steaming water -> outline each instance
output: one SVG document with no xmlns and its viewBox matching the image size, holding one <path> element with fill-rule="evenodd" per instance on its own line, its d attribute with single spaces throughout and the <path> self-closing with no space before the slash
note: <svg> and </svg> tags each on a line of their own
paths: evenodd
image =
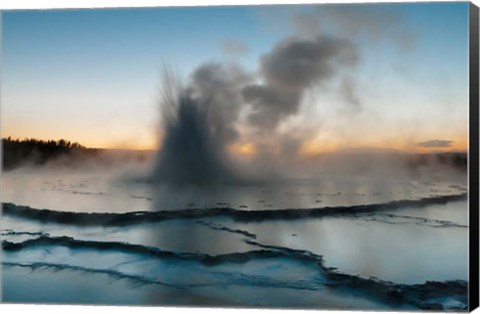
<svg viewBox="0 0 480 314">
<path fill-rule="evenodd" d="M 466 191 L 464 187 L 447 182 L 424 182 L 392 180 L 394 179 L 375 180 L 359 177 L 333 178 L 328 176 L 320 180 L 294 180 L 275 184 L 231 185 L 212 187 L 192 186 L 180 188 L 167 185 L 151 185 L 146 183 L 127 181 L 109 174 L 93 173 L 88 174 L 34 173 L 13 172 L 2 174 L 2 201 L 21 205 L 63 211 L 86 212 L 113 212 L 120 213 L 133 211 L 166 210 L 193 208 L 203 208 L 230 207 L 243 209 L 260 210 L 294 208 L 314 208 L 332 206 L 344 206 L 380 203 L 396 200 L 417 199 L 424 197 L 455 194 Z"/>
<path fill-rule="evenodd" d="M 6 213 L 2 218 L 1 229 L 5 248 L 3 254 L 3 295 L 6 302 L 209 305 L 272 307 L 395 309 L 435 308 L 439 303 L 444 310 L 465 308 L 467 295 L 458 294 L 452 285 L 466 286 L 468 278 L 468 211 L 465 199 L 438 204 L 395 208 L 377 212 L 298 219 L 268 219 L 260 221 L 240 221 L 228 216 L 205 216 L 189 219 L 182 218 L 117 225 L 67 224 Z M 127 181 L 111 174 L 81 173 L 8 172 L 2 175 L 2 202 L 64 212 L 127 213 L 131 212 L 185 209 L 235 208 L 241 210 L 266 210 L 318 208 L 384 203 L 399 200 L 414 200 L 465 193 L 465 185 L 449 182 L 420 182 L 389 179 L 372 181 L 365 178 L 323 178 L 315 181 L 298 180 L 266 185 L 174 188 Z M 425 296 L 425 300 L 415 300 L 413 290 L 427 281 L 444 282 L 443 295 Z M 402 290 L 405 298 L 399 301 L 381 292 L 388 289 Z M 336 274 L 347 274 L 348 281 L 337 279 Z M 382 285 L 382 290 L 370 286 Z"/>
</svg>

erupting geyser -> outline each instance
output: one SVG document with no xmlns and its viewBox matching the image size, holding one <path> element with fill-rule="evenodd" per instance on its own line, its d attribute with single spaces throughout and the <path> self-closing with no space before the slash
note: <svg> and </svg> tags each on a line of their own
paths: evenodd
<svg viewBox="0 0 480 314">
<path fill-rule="evenodd" d="M 233 125 L 238 116 L 241 102 L 240 92 L 248 76 L 236 68 L 229 68 L 214 64 L 207 64 L 197 69 L 193 74 L 188 86 L 184 87 L 177 84 L 170 74 L 165 75 L 161 107 L 163 133 L 163 137 L 152 180 L 156 182 L 179 184 L 204 184 L 229 183 L 237 181 L 238 177 L 226 154 L 227 145 L 236 139 L 238 135 Z"/>
<path fill-rule="evenodd" d="M 249 140 L 258 141 L 264 139 L 280 147 L 284 145 L 284 139 L 277 131 L 277 127 L 288 117 L 298 114 L 303 95 L 312 86 L 322 86 L 325 82 L 335 79 L 343 79 L 343 68 L 355 66 L 358 57 L 355 47 L 349 40 L 320 35 L 310 38 L 293 36 L 281 41 L 267 54 L 260 59 L 260 68 L 257 76 L 248 74 L 237 66 L 213 64 L 206 64 L 194 70 L 186 87 L 177 83 L 170 73 L 165 75 L 161 105 L 163 139 L 161 143 L 152 181 L 179 184 L 235 183 L 246 179 L 228 157 L 227 147 L 238 139 L 239 135 L 235 125 L 240 121 L 240 112 L 246 112 L 244 126 L 254 131 L 255 138 Z M 284 156 L 266 156 L 270 162 L 281 163 Z M 256 173 L 257 179 L 263 175 Z M 288 153 L 295 155 L 296 151 Z"/>
</svg>

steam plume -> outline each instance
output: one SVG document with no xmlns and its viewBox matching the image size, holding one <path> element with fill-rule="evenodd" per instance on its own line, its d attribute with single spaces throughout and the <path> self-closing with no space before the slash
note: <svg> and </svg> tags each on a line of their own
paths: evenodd
<svg viewBox="0 0 480 314">
<path fill-rule="evenodd" d="M 245 180 L 244 173 L 233 160 L 228 148 L 240 139 L 238 125 L 242 123 L 242 130 L 249 129 L 250 142 L 261 143 L 264 147 L 257 147 L 257 157 L 250 160 L 249 169 L 260 169 L 265 173 L 273 173 L 264 167 L 266 159 L 269 165 L 289 161 L 299 153 L 302 139 L 309 137 L 306 130 L 286 132 L 279 127 L 289 118 L 297 115 L 303 107 L 307 91 L 314 88 L 320 90 L 331 87 L 332 82 L 340 87 L 335 90 L 349 103 L 357 108 L 361 108 L 361 101 L 351 75 L 361 58 L 357 36 L 372 38 L 387 37 L 399 42 L 408 37 L 400 26 L 401 16 L 391 13 L 389 19 L 356 7 L 344 12 L 338 7 L 324 7 L 309 14 L 293 16 L 294 26 L 305 31 L 284 38 L 259 60 L 259 68 L 256 74 L 248 73 L 237 66 L 210 63 L 201 66 L 194 71 L 186 85 L 179 84 L 167 76 L 164 82 L 164 93 L 162 103 L 163 139 L 158 156 L 153 179 L 157 181 L 182 184 L 191 183 L 195 184 L 236 182 Z M 273 157 L 269 145 L 273 141 L 281 155 Z M 327 14 L 330 28 L 320 29 L 321 21 Z M 358 25 L 355 32 L 352 25 Z"/>
<path fill-rule="evenodd" d="M 275 128 L 283 118 L 297 113 L 302 99 L 303 93 L 310 87 L 321 84 L 336 77 L 342 67 L 355 64 L 358 58 L 355 47 L 349 40 L 335 38 L 320 35 L 312 39 L 306 39 L 299 37 L 291 37 L 282 41 L 268 54 L 261 58 L 261 73 L 264 83 L 247 86 L 243 92 L 244 99 L 253 106 L 253 112 L 249 118 L 251 123 L 262 128 L 270 129 Z"/>
</svg>

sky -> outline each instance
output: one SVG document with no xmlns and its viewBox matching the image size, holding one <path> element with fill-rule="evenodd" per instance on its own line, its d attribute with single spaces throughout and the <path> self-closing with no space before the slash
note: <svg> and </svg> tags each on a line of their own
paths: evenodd
<svg viewBox="0 0 480 314">
<path fill-rule="evenodd" d="M 188 82 L 191 73 L 204 64 L 218 63 L 230 66 L 235 64 L 260 84 L 274 84 L 275 79 L 265 74 L 265 60 L 270 60 L 279 44 L 287 39 L 323 35 L 349 41 L 356 53 L 355 61 L 339 60 L 321 82 L 311 81 L 299 91 L 301 98 L 298 109 L 289 112 L 268 132 L 278 139 L 293 134 L 300 138 L 301 153 L 312 154 L 354 147 L 424 151 L 467 150 L 468 132 L 468 3 L 410 3 L 355 5 L 307 5 L 271 6 L 52 10 L 2 11 L 2 54 L 1 137 L 53 139 L 64 138 L 90 147 L 107 148 L 156 149 L 162 135 L 159 102 L 164 67 L 172 68 L 181 80 Z M 231 146 L 238 154 L 251 154 L 258 145 L 255 129 L 245 118 L 234 120 L 239 136 Z"/>
</svg>

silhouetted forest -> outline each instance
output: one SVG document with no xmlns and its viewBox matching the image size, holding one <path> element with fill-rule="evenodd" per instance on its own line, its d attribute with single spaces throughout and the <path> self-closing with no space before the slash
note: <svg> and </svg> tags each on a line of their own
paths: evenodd
<svg viewBox="0 0 480 314">
<path fill-rule="evenodd" d="M 98 165 L 113 167 L 124 164 L 128 162 L 143 162 L 150 159 L 155 154 L 151 151 L 139 151 L 107 149 L 98 149 L 88 148 L 78 143 L 65 140 L 48 140 L 48 141 L 29 138 L 21 140 L 9 138 L 2 138 L 2 146 L 3 170 L 11 170 L 26 165 L 41 166 L 53 161 L 60 162 L 56 164 L 71 167 L 85 165 L 85 162 L 89 162 L 93 161 Z M 412 173 L 428 168 L 434 165 L 451 167 L 461 172 L 466 172 L 468 167 L 468 157 L 467 153 L 455 152 L 449 153 L 426 153 L 422 154 L 394 153 L 382 155 L 385 159 L 390 160 L 393 165 L 397 165 Z M 352 162 L 358 165 L 363 165 L 367 166 L 372 164 L 372 154 L 358 153 Z"/>
<path fill-rule="evenodd" d="M 72 142 L 62 139 L 56 141 L 52 140 L 45 141 L 31 138 L 22 140 L 9 138 L 2 138 L 2 145 L 3 169 L 8 170 L 16 168 L 26 164 L 35 165 L 42 165 L 51 160 L 64 156 L 72 157 L 76 160 L 93 155 L 97 153 L 96 149 L 87 148 L 75 142 Z"/>
<path fill-rule="evenodd" d="M 416 154 L 407 159 L 407 167 L 413 171 L 417 170 L 422 167 L 425 167 L 433 163 L 432 162 L 452 167 L 460 171 L 465 172 L 468 170 L 468 157 L 467 153 L 455 152 L 447 153 Z"/>
</svg>

